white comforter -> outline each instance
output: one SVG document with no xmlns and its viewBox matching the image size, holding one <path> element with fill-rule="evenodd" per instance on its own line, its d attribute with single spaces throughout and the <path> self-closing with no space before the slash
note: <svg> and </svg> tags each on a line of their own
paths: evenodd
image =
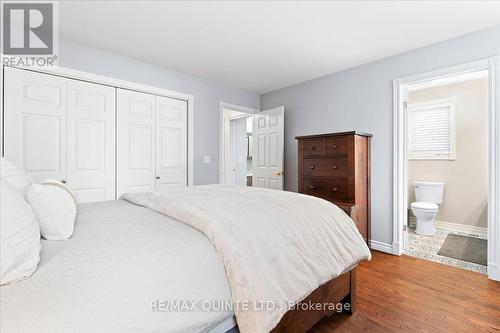
<svg viewBox="0 0 500 333">
<path fill-rule="evenodd" d="M 296 193 L 263 189 L 223 185 L 209 185 L 175 189 L 165 193 L 132 193 L 123 195 L 122 199 L 144 206 L 179 220 L 203 232 L 214 245 L 224 265 L 231 290 L 232 301 L 254 310 L 235 307 L 238 326 L 243 333 L 267 333 L 275 327 L 287 310 L 286 306 L 276 306 L 271 309 L 259 310 L 260 301 L 271 301 L 276 305 L 286 305 L 289 301 L 297 302 L 302 300 L 320 285 L 337 276 L 360 260 L 371 258 L 369 250 L 351 219 L 338 207 L 324 200 Z"/>
<path fill-rule="evenodd" d="M 233 315 L 231 311 L 204 312 L 200 311 L 152 311 L 152 303 L 156 300 L 230 300 L 230 291 L 223 266 L 210 241 L 200 232 L 187 225 L 146 208 L 121 200 L 80 205 L 73 237 L 64 241 L 42 241 L 41 261 L 33 276 L 25 280 L 0 287 L 0 332 L 5 333 L 135 333 L 139 332 L 176 333 L 222 333 L 232 327 Z"/>
</svg>

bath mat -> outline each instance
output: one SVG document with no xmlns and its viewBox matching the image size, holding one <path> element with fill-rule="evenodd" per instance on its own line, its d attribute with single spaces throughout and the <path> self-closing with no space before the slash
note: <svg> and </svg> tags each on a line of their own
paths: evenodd
<svg viewBox="0 0 500 333">
<path fill-rule="evenodd" d="M 446 238 L 438 252 L 438 255 L 444 256 L 483 265 L 487 265 L 487 240 L 478 238 L 470 237 L 454 234 L 449 234 Z"/>
</svg>

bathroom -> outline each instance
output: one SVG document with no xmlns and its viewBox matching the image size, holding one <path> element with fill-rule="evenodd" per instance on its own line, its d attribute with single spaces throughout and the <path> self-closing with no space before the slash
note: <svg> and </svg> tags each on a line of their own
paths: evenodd
<svg viewBox="0 0 500 333">
<path fill-rule="evenodd" d="M 406 108 L 407 130 L 408 237 L 406 254 L 436 262 L 486 274 L 487 270 L 488 146 L 488 72 L 474 72 L 439 79 L 412 87 L 408 92 Z"/>
</svg>

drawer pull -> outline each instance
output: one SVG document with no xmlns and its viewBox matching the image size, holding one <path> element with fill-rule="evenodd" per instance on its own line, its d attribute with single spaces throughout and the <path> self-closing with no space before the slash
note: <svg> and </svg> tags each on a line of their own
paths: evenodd
<svg viewBox="0 0 500 333">
<path fill-rule="evenodd" d="M 316 166 L 312 165 L 311 164 L 310 169 L 315 169 L 315 167 Z"/>
<path fill-rule="evenodd" d="M 334 149 L 337 149 L 338 146 L 336 145 L 332 145 L 333 150 Z"/>
<path fill-rule="evenodd" d="M 315 150 L 315 146 L 309 146 L 308 149 L 311 150 Z"/>
<path fill-rule="evenodd" d="M 315 186 L 314 185 L 310 185 L 309 188 L 311 190 L 315 190 Z"/>
<path fill-rule="evenodd" d="M 336 166 L 332 166 L 333 169 L 338 169 L 338 167 Z"/>
<path fill-rule="evenodd" d="M 332 191 L 335 192 L 339 191 L 338 190 L 338 188 L 336 187 L 332 187 Z"/>
</svg>

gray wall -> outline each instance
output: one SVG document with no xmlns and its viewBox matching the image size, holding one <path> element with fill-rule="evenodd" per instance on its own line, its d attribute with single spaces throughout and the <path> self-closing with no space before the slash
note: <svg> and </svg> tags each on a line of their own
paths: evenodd
<svg viewBox="0 0 500 333">
<path fill-rule="evenodd" d="M 285 150 L 286 190 L 296 191 L 297 187 L 297 158 L 295 136 L 340 131 L 357 130 L 373 134 L 372 149 L 372 240 L 392 244 L 392 146 L 393 142 L 392 127 L 392 80 L 480 59 L 500 54 L 500 26 L 488 29 L 384 59 L 261 95 L 261 110 L 283 105 L 285 106 Z"/>
<path fill-rule="evenodd" d="M 134 82 L 194 95 L 194 184 L 200 184 L 219 183 L 219 105 L 220 101 L 253 108 L 259 108 L 259 94 L 244 91 L 157 66 L 137 60 L 120 56 L 66 41 L 60 41 L 59 50 L 59 65 L 65 67 Z M 202 164 L 202 155 L 211 155 L 211 164 Z"/>
</svg>

